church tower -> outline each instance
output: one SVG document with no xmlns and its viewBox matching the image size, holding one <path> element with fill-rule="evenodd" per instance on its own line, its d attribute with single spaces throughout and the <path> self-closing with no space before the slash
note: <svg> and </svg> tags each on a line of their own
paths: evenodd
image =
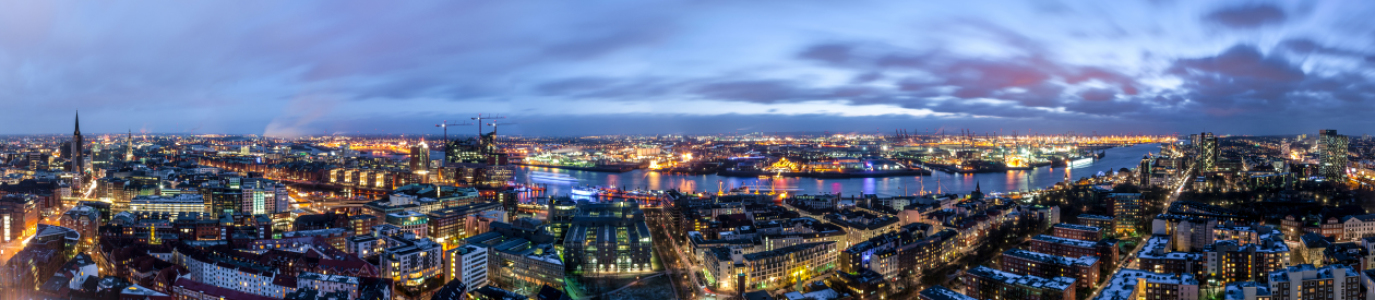
<svg viewBox="0 0 1375 300">
<path fill-rule="evenodd" d="M 127 138 L 126 142 L 126 146 L 125 161 L 133 161 L 134 157 L 133 153 L 132 138 L 132 131 L 133 130 L 129 129 Z"/>
<path fill-rule="evenodd" d="M 80 173 L 83 171 L 84 163 L 84 141 L 79 128 L 79 112 L 76 113 L 74 132 L 71 143 L 71 167 L 67 170 L 76 173 Z"/>
</svg>

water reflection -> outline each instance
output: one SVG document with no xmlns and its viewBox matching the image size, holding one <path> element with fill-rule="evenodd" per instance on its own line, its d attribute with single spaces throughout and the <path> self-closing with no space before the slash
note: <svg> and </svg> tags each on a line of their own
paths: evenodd
<svg viewBox="0 0 1375 300">
<path fill-rule="evenodd" d="M 963 194 L 973 190 L 977 184 L 986 192 L 1024 191 L 1049 186 L 1064 180 L 1067 175 L 1074 179 L 1095 174 L 1101 171 L 1108 174 L 1120 168 L 1131 168 L 1137 166 L 1142 156 L 1149 152 L 1158 152 L 1158 147 L 1154 144 L 1109 149 L 1105 158 L 1089 163 L 1057 168 L 1044 167 L 1031 170 L 1021 170 L 998 173 L 964 174 L 952 174 L 937 172 L 931 176 L 919 177 L 915 176 L 842 179 L 725 177 L 713 175 L 675 175 L 643 170 L 638 170 L 622 173 L 607 173 L 532 167 L 518 167 L 515 174 L 517 182 L 547 185 L 549 193 L 558 195 L 567 194 L 573 185 L 587 185 L 635 189 L 678 189 L 684 191 L 699 191 L 714 192 L 718 190 L 746 186 L 752 189 L 786 191 L 791 193 L 812 194 L 820 192 L 851 194 L 862 192 L 884 196 L 892 196 L 910 193 L 943 191 Z M 569 180 L 548 180 L 550 173 Z"/>
</svg>

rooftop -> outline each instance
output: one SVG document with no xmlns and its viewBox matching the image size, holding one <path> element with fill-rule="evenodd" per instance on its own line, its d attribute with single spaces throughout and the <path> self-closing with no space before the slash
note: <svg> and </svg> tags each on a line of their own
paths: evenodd
<svg viewBox="0 0 1375 300">
<path fill-rule="evenodd" d="M 978 300 L 977 298 L 971 297 L 948 289 L 939 285 L 937 285 L 923 290 L 919 293 L 922 297 L 934 300 Z"/>
<path fill-rule="evenodd" d="M 1033 240 L 1042 241 L 1085 248 L 1091 248 L 1095 246 L 1096 242 L 1057 237 L 1049 235 L 1038 235 L 1034 237 L 1033 236 Z"/>
<path fill-rule="evenodd" d="M 1076 265 L 1091 266 L 1098 262 L 1098 258 L 1091 256 L 1084 256 L 1077 258 L 1073 258 L 1048 254 L 1018 249 L 1014 249 L 1003 252 L 1003 255 L 1019 257 L 1043 263 L 1047 263 L 1068 266 Z"/>
<path fill-rule="evenodd" d="M 1136 288 L 1137 284 L 1142 281 L 1147 283 L 1162 284 L 1191 285 L 1198 285 L 1198 281 L 1190 274 L 1163 274 L 1134 269 L 1129 269 L 1123 268 L 1118 271 L 1109 281 L 1095 300 L 1126 299 L 1132 299 L 1130 296 Z"/>
<path fill-rule="evenodd" d="M 1020 275 L 1006 272 L 994 269 L 984 266 L 979 266 L 968 271 L 968 274 L 1002 282 L 1012 284 L 1037 288 L 1059 290 L 1069 290 L 1074 284 L 1076 279 L 1067 277 L 1044 278 L 1030 275 Z"/>
</svg>

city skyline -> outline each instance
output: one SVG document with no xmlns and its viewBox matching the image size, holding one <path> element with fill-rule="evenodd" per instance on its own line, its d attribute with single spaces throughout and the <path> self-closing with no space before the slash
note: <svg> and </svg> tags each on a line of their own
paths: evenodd
<svg viewBox="0 0 1375 300">
<path fill-rule="evenodd" d="M 0 103 L 7 107 L 0 134 L 62 133 L 72 110 L 86 111 L 89 132 L 231 133 L 285 136 L 330 133 L 372 134 L 381 133 L 432 134 L 435 122 L 465 120 L 480 112 L 513 116 L 505 133 L 532 135 L 633 134 L 698 134 L 759 131 L 889 132 L 894 129 L 967 128 L 980 132 L 1067 132 L 1093 128 L 1103 134 L 1135 132 L 1162 134 L 1209 131 L 1253 135 L 1307 133 L 1328 127 L 1359 135 L 1372 123 L 1358 115 L 1372 108 L 1372 22 L 1365 18 L 1375 7 L 1365 3 L 1307 3 L 1136 1 L 1103 5 L 1087 2 L 991 3 L 752 3 L 674 2 L 655 4 L 613 1 L 590 4 L 453 3 L 411 2 L 376 6 L 366 2 L 203 3 L 89 6 L 72 3 L 18 3 L 0 14 Z"/>
</svg>

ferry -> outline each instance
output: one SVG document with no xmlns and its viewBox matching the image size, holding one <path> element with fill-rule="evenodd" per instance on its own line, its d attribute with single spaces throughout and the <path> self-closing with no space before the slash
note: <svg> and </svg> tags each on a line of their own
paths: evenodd
<svg viewBox="0 0 1375 300">
<path fill-rule="evenodd" d="M 555 173 L 545 172 L 530 172 L 530 178 L 538 180 L 553 181 L 570 182 L 574 182 L 579 180 L 566 174 Z"/>
<path fill-rule="evenodd" d="M 1091 164 L 1094 160 L 1094 158 L 1090 157 L 1083 157 L 1085 158 L 1080 158 L 1069 162 L 1067 165 L 1069 167 L 1079 166 Z"/>
<path fill-rule="evenodd" d="M 581 196 L 594 196 L 599 194 L 602 192 L 598 188 L 594 187 L 586 186 L 581 187 L 573 187 L 571 190 L 571 194 Z"/>
</svg>

